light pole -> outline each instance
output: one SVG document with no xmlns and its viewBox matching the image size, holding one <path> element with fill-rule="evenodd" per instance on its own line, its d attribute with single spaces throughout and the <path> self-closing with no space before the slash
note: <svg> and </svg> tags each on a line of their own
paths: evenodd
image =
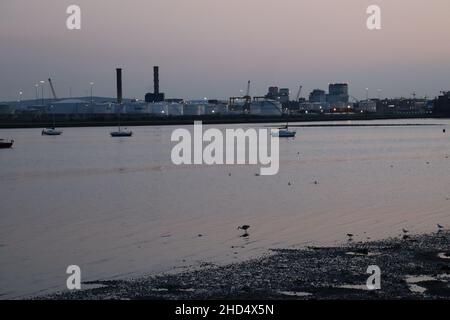
<svg viewBox="0 0 450 320">
<path fill-rule="evenodd" d="M 38 103 L 39 97 L 39 91 L 38 93 L 39 89 L 38 91 L 39 87 L 39 84 L 35 84 L 34 87 L 35 87 L 36 99 L 36 103 Z"/>
<path fill-rule="evenodd" d="M 370 100 L 369 99 L 369 88 L 366 88 L 366 101 Z"/>
<path fill-rule="evenodd" d="M 41 86 L 41 95 L 42 101 L 41 99 L 42 105 L 43 107 L 44 105 L 44 87 L 45 81 L 41 80 L 40 82 Z"/>
<path fill-rule="evenodd" d="M 19 92 L 19 99 L 18 101 L 19 103 L 20 108 L 22 104 L 21 101 L 22 103 L 22 98 L 23 92 L 21 89 Z"/>
<path fill-rule="evenodd" d="M 90 82 L 91 89 L 90 87 L 91 91 L 91 105 L 93 105 L 93 92 L 94 82 Z"/>
</svg>

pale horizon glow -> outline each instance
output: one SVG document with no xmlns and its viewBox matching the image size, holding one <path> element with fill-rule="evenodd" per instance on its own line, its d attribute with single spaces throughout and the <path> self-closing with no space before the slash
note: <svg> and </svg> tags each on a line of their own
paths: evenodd
<svg viewBox="0 0 450 320">
<path fill-rule="evenodd" d="M 446 0 L 377 0 L 223 0 L 92 0 L 3 0 L 0 6 L 0 67 L 0 101 L 16 100 L 21 92 L 20 99 L 34 99 L 36 94 L 35 84 L 48 77 L 52 78 L 58 96 L 90 96 L 91 82 L 95 84 L 95 96 L 115 96 L 115 67 L 124 68 L 124 97 L 143 99 L 145 93 L 152 90 L 152 65 L 160 65 L 161 90 L 169 98 L 197 98 L 201 97 L 222 98 L 240 94 L 248 80 L 252 80 L 252 95 L 265 95 L 268 85 L 291 88 L 291 97 L 295 96 L 299 85 L 303 85 L 302 97 L 306 97 L 312 89 L 319 88 L 326 90 L 329 82 L 349 82 L 351 96 L 365 99 L 367 87 L 371 96 L 410 97 L 414 91 L 419 96 L 437 96 L 441 90 L 450 90 L 450 2 Z M 66 8 L 73 3 L 82 8 L 82 31 L 70 31 L 65 28 Z M 366 8 L 374 3 L 382 8 L 382 31 L 369 31 L 366 27 Z"/>
</svg>

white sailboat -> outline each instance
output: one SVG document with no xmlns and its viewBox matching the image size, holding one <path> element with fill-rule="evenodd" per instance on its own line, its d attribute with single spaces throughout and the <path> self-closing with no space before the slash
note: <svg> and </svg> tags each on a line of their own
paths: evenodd
<svg viewBox="0 0 450 320">
<path fill-rule="evenodd" d="M 130 137 L 134 134 L 133 133 L 131 130 L 127 130 L 127 128 L 126 127 L 123 131 L 121 128 L 121 120 L 120 113 L 121 115 L 121 110 L 119 110 L 118 123 L 118 131 L 116 131 L 110 132 L 111 137 Z"/>
<path fill-rule="evenodd" d="M 54 111 L 52 116 L 53 120 L 53 126 L 50 128 L 46 128 L 42 130 L 41 135 L 54 136 L 58 136 L 62 134 L 64 132 L 61 130 L 57 130 L 55 124 L 55 116 Z M 51 106 L 51 109 L 53 109 L 53 106 Z"/>
<path fill-rule="evenodd" d="M 284 138 L 288 138 L 295 137 L 297 132 L 295 131 L 290 131 L 289 129 L 288 122 L 285 127 L 279 128 L 278 132 L 272 134 L 272 136 L 277 137 Z"/>
</svg>

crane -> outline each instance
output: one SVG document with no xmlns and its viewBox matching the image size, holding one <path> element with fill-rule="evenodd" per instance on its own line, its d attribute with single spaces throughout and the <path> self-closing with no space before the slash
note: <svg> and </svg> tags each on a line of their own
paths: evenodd
<svg viewBox="0 0 450 320">
<path fill-rule="evenodd" d="M 296 97 L 296 101 L 298 102 L 300 98 L 302 90 L 302 85 L 300 85 L 299 88 L 299 90 Z"/>
<path fill-rule="evenodd" d="M 52 94 L 54 99 L 56 100 L 58 99 L 56 95 L 56 94 L 51 78 L 48 79 L 49 83 L 49 84 L 51 88 Z"/>
</svg>

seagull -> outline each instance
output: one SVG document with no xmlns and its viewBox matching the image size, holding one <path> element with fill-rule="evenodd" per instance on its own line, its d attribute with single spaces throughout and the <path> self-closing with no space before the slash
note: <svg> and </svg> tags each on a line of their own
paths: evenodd
<svg viewBox="0 0 450 320">
<path fill-rule="evenodd" d="M 249 236 L 248 231 L 248 229 L 251 227 L 248 225 L 241 225 L 243 226 L 239 226 L 238 229 L 239 231 L 239 229 L 244 231 L 244 234 L 240 236 L 243 237 L 247 237 Z"/>
<path fill-rule="evenodd" d="M 247 231 L 250 227 L 249 225 L 241 225 L 243 226 L 239 226 L 238 229 L 239 230 L 244 230 L 246 233 Z"/>
<path fill-rule="evenodd" d="M 353 241 L 353 237 L 354 235 L 349 233 L 348 235 L 347 233 L 348 240 L 349 242 Z"/>
<path fill-rule="evenodd" d="M 444 228 L 445 227 L 440 224 L 437 224 L 438 230 L 438 232 L 441 232 Z"/>
<path fill-rule="evenodd" d="M 404 234 L 410 233 L 409 232 L 409 230 L 403 228 L 402 230 Z"/>
</svg>

